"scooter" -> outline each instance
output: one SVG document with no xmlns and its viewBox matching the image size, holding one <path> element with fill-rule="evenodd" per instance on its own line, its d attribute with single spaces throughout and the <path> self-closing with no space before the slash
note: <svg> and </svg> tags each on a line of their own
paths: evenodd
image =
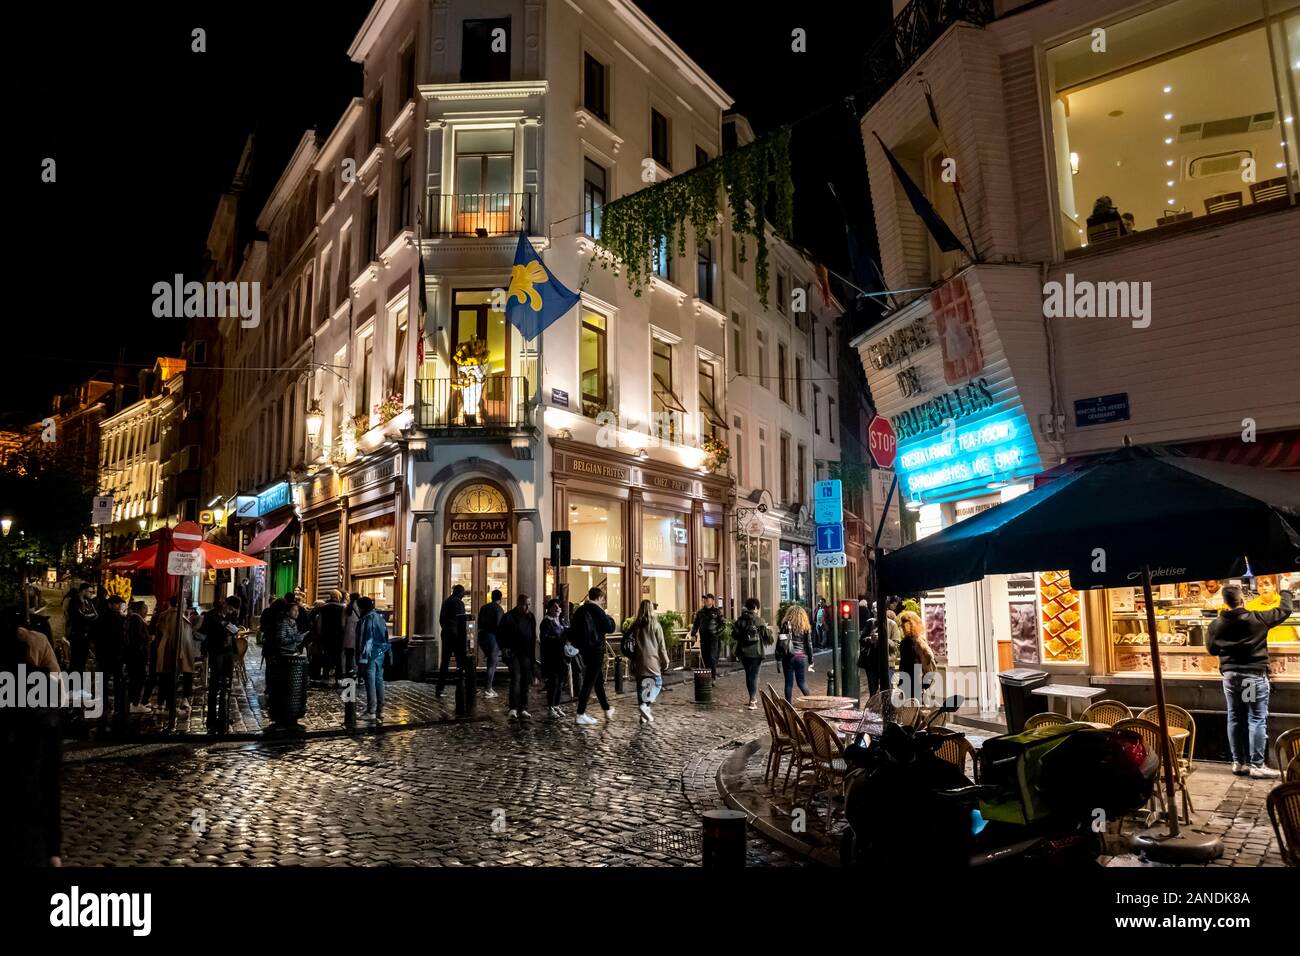
<svg viewBox="0 0 1300 956">
<path fill-rule="evenodd" d="M 980 784 L 973 783 L 957 765 L 936 756 L 948 733 L 931 729 L 937 717 L 960 709 L 962 697 L 949 697 L 925 723 L 886 724 L 878 735 L 865 735 L 846 749 L 845 816 L 849 825 L 841 838 L 841 859 L 844 866 L 931 866 L 945 868 L 1036 865 L 1061 867 L 1094 865 L 1104 849 L 1104 822 L 1141 807 L 1150 797 L 1158 761 L 1135 733 L 1071 724 L 988 739 L 978 756 Z"/>
</svg>

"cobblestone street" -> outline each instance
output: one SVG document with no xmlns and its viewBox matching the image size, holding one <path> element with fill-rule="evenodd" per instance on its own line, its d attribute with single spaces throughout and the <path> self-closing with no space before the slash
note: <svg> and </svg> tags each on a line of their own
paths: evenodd
<svg viewBox="0 0 1300 956">
<path fill-rule="evenodd" d="M 504 719 L 505 695 L 478 704 L 485 719 L 365 737 L 318 739 L 295 743 L 231 744 L 207 748 L 143 746 L 87 752 L 69 762 L 64 781 L 65 862 L 69 865 L 676 865 L 698 863 L 699 813 L 721 805 L 713 775 L 737 741 L 750 738 L 762 728 L 761 712 L 745 711 L 743 678 L 738 672 L 720 679 L 710 708 L 694 704 L 689 683 L 664 689 L 653 725 L 640 726 L 632 695 L 616 699 L 614 720 L 583 730 L 571 718 L 517 723 Z M 748 857 L 753 865 L 791 865 L 801 861 L 750 832 Z"/>
</svg>

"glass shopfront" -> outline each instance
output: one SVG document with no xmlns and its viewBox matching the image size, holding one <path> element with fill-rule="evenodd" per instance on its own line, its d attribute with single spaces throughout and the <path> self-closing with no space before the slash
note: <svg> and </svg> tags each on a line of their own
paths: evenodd
<svg viewBox="0 0 1300 956">
<path fill-rule="evenodd" d="M 690 515 L 646 504 L 642 511 L 642 556 L 643 568 L 640 597 L 655 602 L 658 612 L 677 611 L 688 621 L 692 614 L 687 586 L 689 527 Z"/>
<path fill-rule="evenodd" d="M 606 609 L 618 620 L 623 606 L 625 552 L 624 531 L 626 516 L 626 504 L 620 500 L 575 493 L 568 496 L 568 527 L 571 533 L 571 566 L 567 569 L 570 598 L 575 604 L 581 603 L 590 587 L 599 587 L 606 593 Z"/>
<path fill-rule="evenodd" d="M 396 602 L 395 527 L 393 514 L 389 513 L 353 523 L 349 528 L 351 591 L 373 599 L 378 610 L 390 619 Z"/>
<path fill-rule="evenodd" d="M 1270 610 L 1279 606 L 1281 590 L 1300 588 L 1300 574 L 1260 575 L 1252 580 L 1234 579 L 1159 585 L 1153 587 L 1157 635 L 1163 676 L 1219 676 L 1219 659 L 1207 653 L 1208 629 L 1223 607 L 1222 588 L 1229 583 L 1244 587 L 1248 610 Z M 1153 673 L 1144 595 L 1141 588 L 1118 588 L 1105 591 L 1106 614 L 1111 626 L 1107 640 L 1111 673 L 1147 675 Z M 1275 680 L 1300 680 L 1300 613 L 1293 613 L 1287 622 L 1268 631 L 1269 675 Z"/>
<path fill-rule="evenodd" d="M 798 602 L 809 608 L 814 607 L 815 601 L 811 594 L 811 563 L 808 545 L 781 540 L 778 555 L 779 568 L 778 577 L 781 603 Z"/>
</svg>

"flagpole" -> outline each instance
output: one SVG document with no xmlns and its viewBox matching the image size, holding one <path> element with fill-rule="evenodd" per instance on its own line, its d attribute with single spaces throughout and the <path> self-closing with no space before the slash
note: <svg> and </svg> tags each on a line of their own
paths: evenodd
<svg viewBox="0 0 1300 956">
<path fill-rule="evenodd" d="M 937 115 L 937 110 L 933 102 L 931 88 L 928 82 L 924 79 L 923 74 L 918 71 L 919 81 L 922 86 L 932 121 L 939 135 L 946 157 L 951 155 Z M 979 255 L 962 197 L 962 192 L 960 188 L 960 172 L 953 184 L 959 211 L 968 234 L 968 239 L 971 244 L 971 253 L 974 261 L 979 262 Z"/>
</svg>

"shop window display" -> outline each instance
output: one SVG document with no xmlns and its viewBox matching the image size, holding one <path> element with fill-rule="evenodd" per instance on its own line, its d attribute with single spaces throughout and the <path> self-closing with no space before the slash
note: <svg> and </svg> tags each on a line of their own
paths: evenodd
<svg viewBox="0 0 1300 956">
<path fill-rule="evenodd" d="M 1158 585 L 1153 590 L 1157 635 L 1163 673 L 1177 675 L 1218 676 L 1219 658 L 1207 654 L 1208 628 L 1224 607 L 1221 590 L 1225 584 L 1243 585 L 1248 610 L 1266 610 L 1278 607 L 1281 590 L 1300 588 L 1300 574 L 1284 575 L 1262 575 L 1254 578 Z M 1111 666 L 1115 672 L 1148 673 L 1152 668 L 1144 596 L 1141 588 L 1108 589 Z M 1295 613 L 1286 623 L 1270 630 L 1268 637 L 1269 671 L 1273 679 L 1300 680 L 1300 613 Z"/>
</svg>

